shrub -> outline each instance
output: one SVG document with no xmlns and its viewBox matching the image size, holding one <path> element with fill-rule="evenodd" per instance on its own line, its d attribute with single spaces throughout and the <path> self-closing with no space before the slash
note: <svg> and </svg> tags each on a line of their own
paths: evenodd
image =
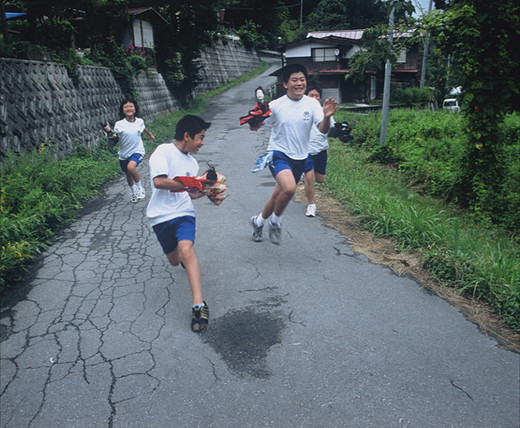
<svg viewBox="0 0 520 428">
<path fill-rule="evenodd" d="M 72 220 L 84 203 L 93 197 L 104 182 L 120 174 L 118 162 L 108 151 L 99 149 L 93 152 L 77 151 L 74 156 L 58 161 L 46 146 L 42 145 L 39 150 L 21 154 L 9 154 L 2 165 L 0 184 L 1 189 L 0 198 L 0 289 L 8 287 L 27 267 L 31 259 L 50 244 L 55 233 Z"/>
</svg>

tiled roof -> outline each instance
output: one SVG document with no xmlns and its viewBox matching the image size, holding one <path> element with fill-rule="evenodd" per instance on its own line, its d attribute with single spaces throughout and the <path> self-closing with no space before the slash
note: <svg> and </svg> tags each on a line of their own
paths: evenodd
<svg viewBox="0 0 520 428">
<path fill-rule="evenodd" d="M 364 30 L 362 29 L 356 29 L 352 30 L 344 30 L 322 31 L 315 31 L 307 33 L 307 38 L 311 37 L 315 38 L 319 38 L 336 37 L 349 39 L 356 40 L 360 40 L 363 34 Z"/>
</svg>

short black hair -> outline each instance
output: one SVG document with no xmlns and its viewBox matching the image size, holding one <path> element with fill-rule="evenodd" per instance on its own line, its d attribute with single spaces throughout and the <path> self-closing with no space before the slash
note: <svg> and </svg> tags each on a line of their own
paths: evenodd
<svg viewBox="0 0 520 428">
<path fill-rule="evenodd" d="M 322 89 L 315 85 L 311 85 L 313 86 L 308 86 L 306 90 L 306 95 L 308 95 L 310 91 L 315 90 L 320 94 L 320 97 L 322 97 Z"/>
<path fill-rule="evenodd" d="M 282 71 L 282 82 L 286 83 L 287 82 L 288 82 L 291 75 L 295 73 L 299 73 L 299 72 L 303 73 L 307 81 L 308 75 L 307 70 L 303 65 L 299 64 L 290 64 L 286 66 L 285 66 Z"/>
<path fill-rule="evenodd" d="M 180 141 L 184 140 L 184 133 L 187 131 L 191 138 L 194 138 L 196 134 L 200 133 L 203 130 L 207 130 L 211 126 L 211 122 L 207 122 L 203 119 L 197 116 L 193 115 L 186 115 L 180 119 L 176 126 L 175 137 L 174 135 L 175 140 Z"/>
<path fill-rule="evenodd" d="M 119 111 L 121 118 L 125 118 L 123 107 L 126 103 L 133 103 L 135 108 L 135 116 L 138 116 L 139 112 L 139 108 L 136 100 L 132 98 L 124 98 L 121 102 L 120 104 Z"/>
</svg>

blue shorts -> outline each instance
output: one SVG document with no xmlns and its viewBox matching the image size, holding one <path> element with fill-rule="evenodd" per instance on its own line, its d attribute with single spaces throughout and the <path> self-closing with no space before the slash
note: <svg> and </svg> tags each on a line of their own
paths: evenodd
<svg viewBox="0 0 520 428">
<path fill-rule="evenodd" d="M 138 153 L 134 153 L 134 154 L 125 160 L 120 160 L 120 166 L 123 172 L 128 172 L 128 163 L 131 161 L 135 161 L 137 166 L 143 159 L 143 155 Z"/>
<path fill-rule="evenodd" d="M 184 240 L 195 242 L 196 222 L 194 216 L 183 216 L 166 221 L 153 226 L 153 229 L 163 250 L 164 254 L 169 254 L 177 248 L 179 241 Z"/>
<path fill-rule="evenodd" d="M 327 150 L 324 150 L 315 155 L 309 155 L 306 160 L 304 172 L 307 172 L 314 169 L 318 173 L 322 175 L 326 175 L 326 168 L 328 155 L 327 154 Z"/>
<path fill-rule="evenodd" d="M 278 151 L 273 151 L 272 165 L 269 166 L 271 172 L 274 178 L 281 171 L 287 169 L 291 170 L 295 179 L 296 183 L 298 183 L 304 170 L 306 159 L 298 160 L 292 159 L 286 155 L 282 152 Z"/>
</svg>

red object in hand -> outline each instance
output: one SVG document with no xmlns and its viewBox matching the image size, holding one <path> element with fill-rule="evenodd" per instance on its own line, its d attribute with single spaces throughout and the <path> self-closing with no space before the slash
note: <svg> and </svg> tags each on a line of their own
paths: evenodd
<svg viewBox="0 0 520 428">
<path fill-rule="evenodd" d="M 202 188 L 202 183 L 196 178 L 194 177 L 182 176 L 177 176 L 173 178 L 173 180 L 178 181 L 180 181 L 186 188 L 181 190 L 173 191 L 171 192 L 181 192 L 186 191 L 190 192 L 195 191 L 201 191 L 203 187 Z"/>
<path fill-rule="evenodd" d="M 257 102 L 254 108 L 250 110 L 247 116 L 240 117 L 240 125 L 247 123 L 249 124 L 251 130 L 255 131 L 259 129 L 265 119 L 271 115 L 271 112 L 269 108 L 269 104 L 266 102 Z"/>
</svg>

